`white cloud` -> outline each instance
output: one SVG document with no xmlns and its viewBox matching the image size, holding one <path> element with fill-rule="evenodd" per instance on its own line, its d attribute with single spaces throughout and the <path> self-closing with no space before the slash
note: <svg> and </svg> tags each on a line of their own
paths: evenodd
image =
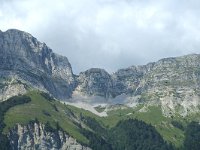
<svg viewBox="0 0 200 150">
<path fill-rule="evenodd" d="M 199 11 L 200 2 L 196 0 L 188 1 L 184 0 L 180 1 L 168 0 L 159 1 L 131 0 L 63 0 L 56 1 L 46 0 L 41 1 L 37 0 L 32 1 L 28 0 L 11 0 L 7 1 L 2 1 L 0 7 L 0 29 L 5 31 L 10 28 L 16 28 L 30 32 L 41 41 L 47 43 L 54 51 L 59 53 L 68 57 L 76 73 L 92 67 L 102 67 L 110 71 L 136 64 L 144 64 L 150 61 L 155 61 L 163 57 L 176 56 L 191 53 L 199 53 L 200 45 L 200 23 L 199 19 L 200 9 Z"/>
</svg>

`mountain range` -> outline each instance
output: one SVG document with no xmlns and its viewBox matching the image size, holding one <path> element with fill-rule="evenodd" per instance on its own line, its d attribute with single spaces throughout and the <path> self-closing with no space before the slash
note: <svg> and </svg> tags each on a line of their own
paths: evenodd
<svg viewBox="0 0 200 150">
<path fill-rule="evenodd" d="M 39 42 L 35 37 L 28 33 L 14 29 L 10 29 L 5 32 L 0 31 L 0 104 L 8 106 L 12 109 L 7 109 L 2 113 L 5 124 L 2 132 L 11 145 L 10 149 L 99 149 L 91 146 L 91 135 L 94 136 L 91 130 L 99 129 L 103 134 L 97 133 L 96 138 L 102 140 L 105 145 L 104 149 L 124 149 L 112 141 L 118 141 L 108 135 L 112 135 L 105 126 L 114 127 L 110 130 L 117 133 L 119 130 L 124 133 L 124 127 L 119 121 L 132 118 L 141 120 L 155 127 L 156 131 L 150 130 L 153 132 L 158 132 L 165 139 L 158 144 L 166 142 L 179 147 L 183 146 L 184 132 L 180 126 L 186 126 L 189 122 L 196 121 L 200 121 L 198 115 L 200 112 L 200 54 L 192 54 L 179 57 L 164 58 L 158 61 L 139 66 L 133 66 L 119 70 L 110 74 L 106 70 L 98 68 L 91 68 L 77 75 L 73 73 L 71 65 L 67 57 L 56 54 L 44 43 Z M 32 102 L 24 101 L 24 95 L 30 98 Z M 14 101 L 12 97 L 20 99 L 19 104 Z M 130 123 L 137 124 L 135 120 L 125 123 Z M 169 145 L 162 149 L 171 149 Z M 21 101 L 25 103 L 22 108 Z M 155 137 L 161 138 L 156 133 Z M 38 115 L 35 111 L 41 112 Z M 66 119 L 68 117 L 68 121 L 62 121 Z M 48 111 L 46 108 L 53 109 Z M 91 119 L 95 117 L 96 121 Z M 15 119 L 13 115 L 17 115 Z M 68 125 L 61 123 L 64 122 Z M 140 125 L 149 128 L 144 125 Z"/>
</svg>

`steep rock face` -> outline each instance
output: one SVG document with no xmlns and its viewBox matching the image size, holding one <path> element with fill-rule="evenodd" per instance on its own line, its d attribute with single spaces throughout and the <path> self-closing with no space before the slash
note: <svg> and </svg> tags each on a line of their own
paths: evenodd
<svg viewBox="0 0 200 150">
<path fill-rule="evenodd" d="M 132 66 L 128 68 L 124 69 L 121 69 L 116 72 L 112 74 L 113 84 L 113 89 L 112 91 L 115 96 L 125 93 L 128 95 L 133 95 L 136 90 L 138 86 L 139 85 L 142 78 L 153 68 L 154 64 L 155 63 L 149 63 L 149 64 L 142 66 Z"/>
<path fill-rule="evenodd" d="M 99 96 L 101 102 L 112 101 L 122 101 L 126 98 L 125 102 L 134 102 L 149 105 L 161 105 L 164 115 L 169 115 L 174 113 L 177 111 L 184 116 L 191 112 L 199 111 L 200 95 L 200 55 L 196 54 L 173 58 L 168 58 L 162 59 L 156 62 L 141 66 L 134 66 L 119 70 L 112 74 L 108 74 L 105 70 L 94 68 L 81 73 L 76 78 L 73 74 L 71 66 L 67 58 L 53 53 L 51 49 L 44 44 L 38 41 L 28 33 L 16 30 L 9 30 L 5 32 L 0 32 L 0 101 L 5 100 L 12 96 L 19 94 L 24 94 L 29 88 L 34 88 L 48 92 L 58 99 L 66 100 L 72 96 L 72 94 L 85 95 L 85 99 L 89 99 L 92 95 L 93 97 L 91 101 L 95 101 Z M 82 100 L 83 96 L 79 96 L 78 100 Z"/>
<path fill-rule="evenodd" d="M 122 97 L 126 102 L 130 103 L 134 102 L 147 105 L 158 105 L 162 107 L 163 114 L 167 116 L 171 116 L 177 112 L 183 116 L 187 115 L 187 114 L 199 111 L 200 99 L 200 55 L 194 54 L 180 57 L 172 58 L 168 58 L 162 59 L 157 62 L 141 66 L 133 66 L 125 69 L 121 69 L 114 73 L 110 75 L 103 70 L 99 69 L 91 69 L 87 71 L 80 74 L 78 78 L 78 86 L 75 90 L 79 92 L 90 96 L 93 95 L 101 96 L 107 98 L 112 98 L 118 97 L 121 99 L 120 95 L 124 95 Z"/>
<path fill-rule="evenodd" d="M 111 96 L 112 85 L 112 81 L 111 77 L 106 71 L 102 69 L 93 68 L 79 74 L 77 81 L 78 79 L 78 85 L 75 90 L 83 94 L 92 95 L 101 96 L 107 98 Z"/>
<path fill-rule="evenodd" d="M 90 148 L 83 146 L 79 143 L 73 138 L 71 137 L 63 131 L 49 132 L 46 131 L 44 125 L 39 123 L 33 123 L 23 126 L 18 124 L 16 127 L 11 130 L 10 131 L 8 135 L 9 141 L 10 141 L 11 149 L 15 150 L 17 149 L 22 150 L 26 149 L 27 150 L 91 150 Z"/>
<path fill-rule="evenodd" d="M 115 85 L 120 85 L 119 91 L 118 94 L 126 93 L 128 95 L 130 102 L 137 100 L 138 103 L 142 103 L 146 105 L 161 105 L 162 109 L 164 115 L 169 116 L 175 114 L 176 111 L 183 116 L 193 112 L 199 111 L 200 99 L 200 64 L 200 55 L 194 54 L 180 57 L 172 58 L 168 58 L 162 59 L 157 62 L 148 64 L 143 66 L 131 67 L 126 69 L 122 69 L 112 75 L 114 77 L 114 81 Z"/>
<path fill-rule="evenodd" d="M 130 96 L 134 94 L 141 81 L 146 74 L 153 68 L 154 64 L 155 63 L 150 63 L 150 64 L 143 66 L 133 66 L 125 69 L 121 69 L 111 75 L 104 70 L 103 69 L 95 68 L 90 69 L 84 72 L 80 73 L 77 79 L 77 83 L 78 85 L 75 90 L 77 92 L 91 96 L 93 95 L 105 97 L 103 98 L 114 98 L 122 94 L 126 94 L 126 95 Z"/>
<path fill-rule="evenodd" d="M 72 72 L 71 66 L 67 58 L 53 53 L 51 49 L 47 47 L 44 43 L 41 43 L 35 38 L 28 33 L 12 29 L 5 32 L 0 32 L 0 75 L 1 77 L 0 84 L 3 90 L 1 91 L 0 95 L 4 95 L 4 97 L 11 97 L 13 94 L 5 96 L 8 86 L 6 81 L 11 80 L 22 83 L 24 84 L 19 84 L 19 87 L 23 89 L 22 91 L 26 90 L 27 87 L 23 87 L 25 86 L 37 88 L 48 92 L 57 98 L 62 99 L 66 99 L 70 97 L 75 84 L 74 76 Z M 12 84 L 9 84 L 9 88 L 12 87 Z"/>
<path fill-rule="evenodd" d="M 199 83 L 200 77 L 200 55 L 190 55 L 174 58 L 166 58 L 159 61 L 155 63 L 154 67 L 143 77 L 139 84 L 137 89 L 141 92 L 135 91 L 136 95 L 140 95 L 140 99 L 146 103 L 152 104 L 154 102 L 161 105 L 164 115 L 169 115 L 174 113 L 177 111 L 184 116 L 191 112 L 199 111 L 198 105 L 200 104 L 200 97 L 199 93 L 200 89 Z"/>
</svg>

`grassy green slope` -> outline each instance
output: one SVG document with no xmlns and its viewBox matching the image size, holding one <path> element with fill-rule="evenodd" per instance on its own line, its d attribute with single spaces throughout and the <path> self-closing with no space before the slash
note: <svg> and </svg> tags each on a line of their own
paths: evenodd
<svg viewBox="0 0 200 150">
<path fill-rule="evenodd" d="M 176 147 L 180 147 L 182 145 L 184 138 L 184 131 L 176 127 L 175 127 L 171 124 L 172 120 L 174 120 L 173 118 L 168 118 L 163 116 L 160 107 L 157 107 L 153 106 L 149 107 L 147 112 L 139 112 L 138 110 L 142 108 L 144 106 L 142 105 L 135 108 L 130 108 L 113 110 L 108 112 L 108 116 L 106 117 L 100 117 L 95 115 L 90 112 L 77 108 L 73 106 L 66 106 L 69 108 L 76 114 L 78 115 L 82 114 L 84 116 L 88 116 L 96 119 L 101 125 L 105 127 L 110 128 L 114 127 L 121 120 L 129 119 L 131 118 L 141 120 L 149 124 L 153 125 L 166 141 L 171 143 L 175 145 Z M 177 117 L 175 120 L 183 124 L 186 124 L 186 120 Z"/>
<path fill-rule="evenodd" d="M 143 121 L 154 126 L 157 130 L 163 137 L 167 141 L 173 144 L 177 147 L 179 147 L 182 145 L 184 138 L 184 133 L 183 129 L 178 128 L 172 125 L 171 121 L 175 120 L 185 126 L 190 122 L 197 119 L 200 115 L 198 114 L 184 118 L 179 117 L 181 116 L 176 116 L 173 118 L 168 118 L 163 116 L 160 107 L 152 106 L 148 107 L 147 112 L 138 112 L 144 106 L 142 105 L 135 108 L 130 108 L 120 109 L 109 111 L 107 117 L 100 117 L 90 112 L 83 109 L 77 108 L 73 106 L 63 104 L 58 101 L 53 100 L 49 100 L 40 94 L 41 92 L 33 91 L 26 94 L 31 97 L 31 102 L 11 108 L 5 115 L 4 121 L 7 127 L 4 130 L 5 133 L 17 123 L 26 124 L 30 121 L 36 118 L 43 123 L 50 122 L 51 126 L 55 128 L 57 121 L 61 127 L 72 136 L 82 143 L 88 144 L 88 139 L 80 133 L 79 126 L 74 122 L 74 118 L 79 120 L 82 116 L 91 117 L 98 121 L 102 127 L 107 128 L 111 128 L 115 126 L 121 120 L 135 118 Z"/>
<path fill-rule="evenodd" d="M 5 133 L 17 123 L 23 124 L 27 124 L 29 121 L 34 120 L 37 118 L 41 123 L 44 123 L 49 122 L 53 128 L 54 126 L 55 128 L 57 121 L 61 127 L 72 136 L 76 138 L 77 140 L 87 144 L 88 140 L 79 132 L 78 128 L 69 117 L 68 113 L 69 111 L 66 106 L 57 101 L 53 100 L 50 101 L 46 99 L 41 95 L 40 96 L 39 92 L 34 91 L 27 94 L 27 95 L 31 97 L 31 102 L 29 103 L 13 107 L 6 113 L 4 123 L 5 121 L 6 127 L 4 130 Z"/>
<path fill-rule="evenodd" d="M 171 123 L 171 120 L 172 122 L 173 118 L 168 118 L 163 116 L 160 107 L 151 106 L 149 107 L 147 112 L 139 112 L 138 110 L 143 107 L 142 105 L 135 108 L 133 108 L 114 110 L 109 112 L 109 116 L 103 119 L 103 122 L 111 127 L 115 126 L 121 119 L 135 118 L 143 121 L 154 126 L 157 130 L 163 137 L 165 140 L 173 144 L 177 147 L 181 146 L 183 142 L 184 138 L 184 131 L 183 131 L 178 128 L 174 127 Z M 183 120 L 179 118 L 181 121 Z"/>
</svg>

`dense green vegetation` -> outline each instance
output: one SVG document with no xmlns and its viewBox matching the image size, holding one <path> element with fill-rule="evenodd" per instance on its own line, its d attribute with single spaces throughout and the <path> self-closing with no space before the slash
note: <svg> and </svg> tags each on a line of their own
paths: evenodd
<svg viewBox="0 0 200 150">
<path fill-rule="evenodd" d="M 139 110 L 145 106 L 141 105 L 135 108 L 124 108 L 114 109 L 108 112 L 108 117 L 100 117 L 88 111 L 68 105 L 63 104 L 55 100 L 47 94 L 37 91 L 33 91 L 24 96 L 14 97 L 5 102 L 0 103 L 0 124 L 1 130 L 0 135 L 1 145 L 0 149 L 5 149 L 5 145 L 7 145 L 8 141 L 5 135 L 9 129 L 14 127 L 18 123 L 26 125 L 32 121 L 36 121 L 45 124 L 45 130 L 49 132 L 56 132 L 59 130 L 63 130 L 75 138 L 82 144 L 98 150 L 102 149 L 107 150 L 136 149 L 165 149 L 174 149 L 169 143 L 174 144 L 177 148 L 187 150 L 191 143 L 196 143 L 196 147 L 198 147 L 197 137 L 199 136 L 198 130 L 199 132 L 198 124 L 189 124 L 192 120 L 188 118 L 182 118 L 178 116 L 171 118 L 163 116 L 160 108 L 153 106 L 148 107 L 146 111 L 140 113 Z M 193 116 L 193 120 L 198 117 Z M 190 130 L 190 128 L 194 128 L 194 130 Z M 195 144 L 193 144 L 195 150 Z"/>
<path fill-rule="evenodd" d="M 90 147 L 97 150 L 103 150 L 101 149 L 110 150 L 125 150 L 123 149 L 130 150 L 161 150 L 173 150 L 174 148 L 166 143 L 161 136 L 155 129 L 154 127 L 143 122 L 135 119 L 121 120 L 115 127 L 108 129 L 110 128 L 105 128 L 99 125 L 99 123 L 94 119 L 89 117 L 85 117 L 87 118 L 84 118 L 84 122 L 95 132 L 91 132 L 84 130 L 82 130 L 84 135 L 90 140 Z"/>
<path fill-rule="evenodd" d="M 112 150 L 112 145 L 109 143 L 108 138 L 108 129 L 99 124 L 99 122 L 93 118 L 86 116 L 82 116 L 81 121 L 83 121 L 90 129 L 91 130 L 86 130 L 82 128 L 80 131 L 81 132 L 89 139 L 90 143 L 89 142 L 89 147 L 93 148 L 91 149 L 100 150 Z"/>
<path fill-rule="evenodd" d="M 184 138 L 184 131 L 172 125 L 173 120 L 177 120 L 181 125 L 184 121 L 183 118 L 178 117 L 174 118 L 171 118 L 163 116 L 162 113 L 161 107 L 157 106 L 150 106 L 146 108 L 145 107 L 144 105 L 139 105 L 138 107 L 132 108 L 131 108 L 112 110 L 109 112 L 107 113 L 110 114 L 106 117 L 102 119 L 103 122 L 110 127 L 114 127 L 120 120 L 129 119 L 137 119 L 143 121 L 148 124 L 150 124 L 156 128 L 156 129 L 161 135 L 164 139 L 166 141 L 170 143 L 171 143 L 177 147 L 179 147 L 183 144 Z M 142 112 L 138 110 L 144 109 L 142 108 L 145 108 L 145 111 Z"/>
<path fill-rule="evenodd" d="M 184 131 L 184 126 L 179 122 L 175 120 L 172 120 L 171 123 L 173 126 L 179 129 Z"/>
<path fill-rule="evenodd" d="M 13 97 L 4 102 L 1 102 L 0 105 L 0 148 L 1 150 L 5 150 L 10 149 L 9 145 L 10 145 L 8 140 L 6 136 L 7 135 L 5 135 L 2 133 L 3 129 L 6 125 L 4 123 L 4 115 L 8 109 L 14 106 L 30 102 L 31 101 L 30 97 L 26 96 L 17 96 Z"/>
<path fill-rule="evenodd" d="M 200 124 L 196 122 L 192 122 L 187 126 L 185 134 L 184 146 L 184 150 L 199 150 L 200 148 Z"/>
<path fill-rule="evenodd" d="M 81 132 L 82 133 L 88 138 L 90 142 L 89 142 L 88 146 L 93 149 L 96 150 L 112 150 L 112 145 L 103 137 L 97 133 L 95 133 L 85 129 L 82 129 Z"/>
<path fill-rule="evenodd" d="M 169 145 L 165 142 L 164 141 L 160 134 L 156 131 L 154 127 L 143 122 L 144 121 L 139 121 L 135 119 L 128 119 L 130 120 L 120 121 L 117 125 L 117 126 L 111 129 L 110 132 L 110 140 L 113 146 L 113 149 L 116 150 L 120 150 L 124 149 L 129 150 L 154 150 L 173 150 L 173 147 Z"/>
</svg>

